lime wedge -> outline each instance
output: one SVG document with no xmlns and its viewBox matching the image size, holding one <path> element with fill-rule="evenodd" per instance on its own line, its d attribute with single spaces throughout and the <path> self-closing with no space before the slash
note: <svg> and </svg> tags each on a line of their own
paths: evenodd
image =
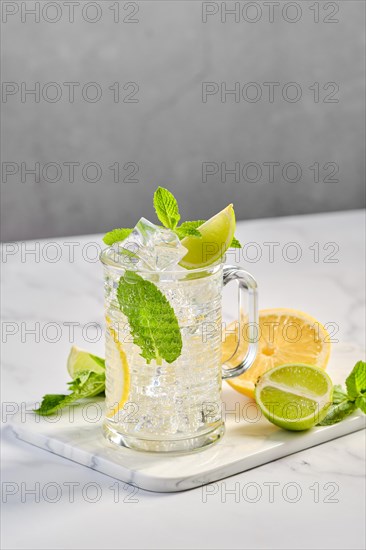
<svg viewBox="0 0 366 550">
<path fill-rule="evenodd" d="M 72 379 L 76 378 L 80 372 L 85 371 L 90 371 L 98 373 L 102 373 L 105 372 L 105 361 L 101 358 L 79 348 L 75 346 L 72 346 L 67 361 L 67 369 Z"/>
<path fill-rule="evenodd" d="M 233 239 L 236 225 L 234 209 L 232 204 L 231 204 L 197 228 L 201 234 L 201 238 L 190 236 L 184 238 L 180 243 L 189 251 L 180 262 L 181 266 L 187 269 L 191 269 L 208 266 L 224 256 Z"/>
<path fill-rule="evenodd" d="M 255 390 L 255 400 L 266 418 L 276 425 L 288 430 L 297 431 L 310 429 L 317 424 L 325 417 L 328 407 L 332 401 L 333 385 L 331 380 L 324 370 L 314 366 L 298 363 L 277 366 L 263 374 L 257 383 Z"/>
</svg>

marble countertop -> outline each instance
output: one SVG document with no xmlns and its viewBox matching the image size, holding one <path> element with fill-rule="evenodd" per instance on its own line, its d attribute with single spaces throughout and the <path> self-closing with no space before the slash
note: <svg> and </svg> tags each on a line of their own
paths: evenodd
<svg viewBox="0 0 366 550">
<path fill-rule="evenodd" d="M 98 235 L 8 244 L 2 247 L 3 298 L 2 303 L 2 463 L 2 547 L 9 549 L 141 549 L 145 548 L 260 549 L 364 549 L 365 480 L 365 432 L 358 432 L 298 453 L 205 487 L 181 493 L 159 494 L 142 491 L 52 454 L 17 440 L 6 426 L 7 417 L 22 403 L 41 397 L 45 392 L 63 392 L 68 378 L 64 365 L 71 342 L 103 355 L 101 328 L 103 321 L 102 273 L 96 257 L 103 243 Z M 260 308 L 293 307 L 310 313 L 328 326 L 336 345 L 365 348 L 364 284 L 365 280 L 364 212 L 355 211 L 239 222 L 237 236 L 248 245 L 244 251 L 229 253 L 228 262 L 241 264 L 257 278 L 260 292 Z M 223 313 L 228 319 L 232 316 L 232 297 L 227 294 Z"/>
</svg>

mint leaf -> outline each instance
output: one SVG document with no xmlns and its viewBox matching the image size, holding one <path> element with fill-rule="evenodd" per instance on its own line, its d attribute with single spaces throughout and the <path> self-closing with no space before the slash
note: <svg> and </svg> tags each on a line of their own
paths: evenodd
<svg viewBox="0 0 366 550">
<path fill-rule="evenodd" d="M 366 395 L 358 396 L 355 402 L 356 407 L 360 409 L 365 415 L 366 413 Z"/>
<path fill-rule="evenodd" d="M 344 391 L 341 385 L 335 385 L 333 389 L 333 404 L 337 404 L 342 402 L 343 401 L 349 401 L 347 393 Z"/>
<path fill-rule="evenodd" d="M 232 242 L 231 240 L 230 248 L 242 248 L 242 246 L 239 240 L 234 237 L 233 236 Z"/>
<path fill-rule="evenodd" d="M 155 210 L 158 218 L 165 227 L 171 229 L 175 229 L 180 219 L 178 204 L 175 198 L 171 192 L 164 188 L 158 187 L 154 194 L 154 198 L 153 201 Z"/>
<path fill-rule="evenodd" d="M 42 402 L 39 408 L 33 411 L 40 415 L 44 416 L 52 414 L 56 412 L 60 406 L 67 406 L 65 405 L 61 405 L 69 396 L 61 394 L 48 394 L 43 397 Z"/>
<path fill-rule="evenodd" d="M 81 399 L 93 397 L 104 392 L 105 388 L 105 373 L 97 373 L 90 371 L 86 371 L 81 373 L 71 382 L 69 384 L 72 393 L 67 395 L 61 394 L 48 394 L 43 397 L 40 407 L 33 411 L 42 416 L 48 416 L 55 413 L 59 410 Z"/>
<path fill-rule="evenodd" d="M 354 367 L 351 373 L 346 380 L 346 385 L 349 397 L 354 399 L 358 397 L 362 392 L 366 392 L 366 363 L 362 361 L 358 361 Z"/>
<path fill-rule="evenodd" d="M 336 404 L 332 404 L 329 408 L 327 413 L 325 417 L 318 425 L 323 426 L 331 425 L 337 423 L 341 421 L 354 412 L 357 408 L 354 402 L 348 400 L 344 400 Z"/>
<path fill-rule="evenodd" d="M 149 364 L 154 358 L 158 364 L 162 359 L 171 364 L 180 356 L 182 348 L 182 340 L 178 322 L 173 309 L 166 297 L 153 283 L 144 279 L 136 273 L 131 271 L 126 271 L 125 275 L 120 278 L 117 293 L 118 302 L 121 310 L 128 319 L 134 343 L 141 349 L 141 355 Z"/>
<path fill-rule="evenodd" d="M 205 223 L 205 220 L 197 220 L 195 221 L 187 221 L 182 223 L 176 230 L 177 233 L 180 239 L 181 239 L 188 235 L 200 236 L 200 233 L 199 235 L 195 233 L 191 233 L 188 231 L 197 230 L 198 230 L 201 225 Z M 237 238 L 233 237 L 232 242 L 231 240 L 230 248 L 242 248 L 242 246 L 240 242 Z M 182 232 L 182 238 L 180 235 L 180 230 L 184 230 Z"/>
<path fill-rule="evenodd" d="M 110 246 L 114 244 L 115 242 L 119 242 L 124 240 L 129 236 L 132 231 L 132 229 L 124 228 L 117 228 L 105 234 L 103 238 L 104 243 Z"/>
<path fill-rule="evenodd" d="M 179 227 L 179 228 L 184 230 L 197 229 L 206 222 L 204 221 L 206 220 L 198 220 L 194 221 L 187 221 L 182 223 Z"/>
<path fill-rule="evenodd" d="M 358 361 L 354 367 L 351 373 L 346 380 L 347 394 L 340 385 L 335 385 L 333 389 L 333 401 L 329 408 L 325 417 L 318 425 L 324 426 L 333 424 L 341 421 L 352 413 L 358 408 L 366 414 L 366 363 L 362 361 Z"/>
<path fill-rule="evenodd" d="M 191 236 L 200 238 L 201 234 L 197 229 L 188 227 L 186 228 L 182 228 L 184 227 L 180 226 L 174 229 L 175 234 L 176 233 L 180 240 L 187 236 Z"/>
<path fill-rule="evenodd" d="M 184 222 L 178 227 L 175 230 L 176 233 L 181 240 L 185 237 L 188 236 L 201 237 L 201 234 L 197 228 L 206 222 L 203 220 L 198 220 L 196 221 L 188 221 Z"/>
</svg>

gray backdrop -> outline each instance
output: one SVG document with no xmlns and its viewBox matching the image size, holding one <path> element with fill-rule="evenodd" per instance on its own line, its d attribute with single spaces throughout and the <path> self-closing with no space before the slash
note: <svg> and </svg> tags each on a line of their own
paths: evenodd
<svg viewBox="0 0 366 550">
<path fill-rule="evenodd" d="M 123 2 L 78 2 L 71 23 L 70 6 L 65 2 L 42 2 L 35 16 L 24 11 L 35 8 L 35 2 L 4 2 L 2 18 L 3 93 L 2 198 L 2 241 L 101 232 L 116 226 L 132 226 L 142 214 L 154 220 L 151 198 L 156 185 L 166 186 L 177 195 L 185 219 L 205 218 L 233 201 L 239 219 L 356 208 L 363 207 L 364 165 L 364 3 L 352 0 L 333 2 L 281 2 L 272 9 L 264 2 L 237 3 L 235 14 L 225 14 L 220 2 L 167 1 Z M 227 9 L 235 7 L 235 2 L 226 2 Z M 36 96 L 25 92 L 36 88 Z M 237 171 L 225 175 L 225 168 Z M 26 171 L 36 167 L 36 175 Z"/>
</svg>

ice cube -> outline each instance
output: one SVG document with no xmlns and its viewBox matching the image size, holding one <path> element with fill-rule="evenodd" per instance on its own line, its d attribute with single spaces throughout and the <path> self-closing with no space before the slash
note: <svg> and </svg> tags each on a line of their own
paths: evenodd
<svg viewBox="0 0 366 550">
<path fill-rule="evenodd" d="M 129 236 L 123 241 L 116 243 L 111 247 L 110 252 L 113 256 L 113 262 L 132 270 L 145 269 L 153 271 L 163 271 L 178 266 L 179 261 L 186 255 L 187 249 L 181 244 L 177 235 L 169 229 L 159 227 L 144 218 L 141 218 Z"/>
<path fill-rule="evenodd" d="M 159 230 L 154 236 L 154 255 L 155 253 L 154 259 L 155 269 L 159 271 L 167 270 L 169 268 L 176 267 L 181 259 L 186 255 L 188 251 L 181 243 L 177 235 L 172 230 L 158 228 Z"/>
</svg>

